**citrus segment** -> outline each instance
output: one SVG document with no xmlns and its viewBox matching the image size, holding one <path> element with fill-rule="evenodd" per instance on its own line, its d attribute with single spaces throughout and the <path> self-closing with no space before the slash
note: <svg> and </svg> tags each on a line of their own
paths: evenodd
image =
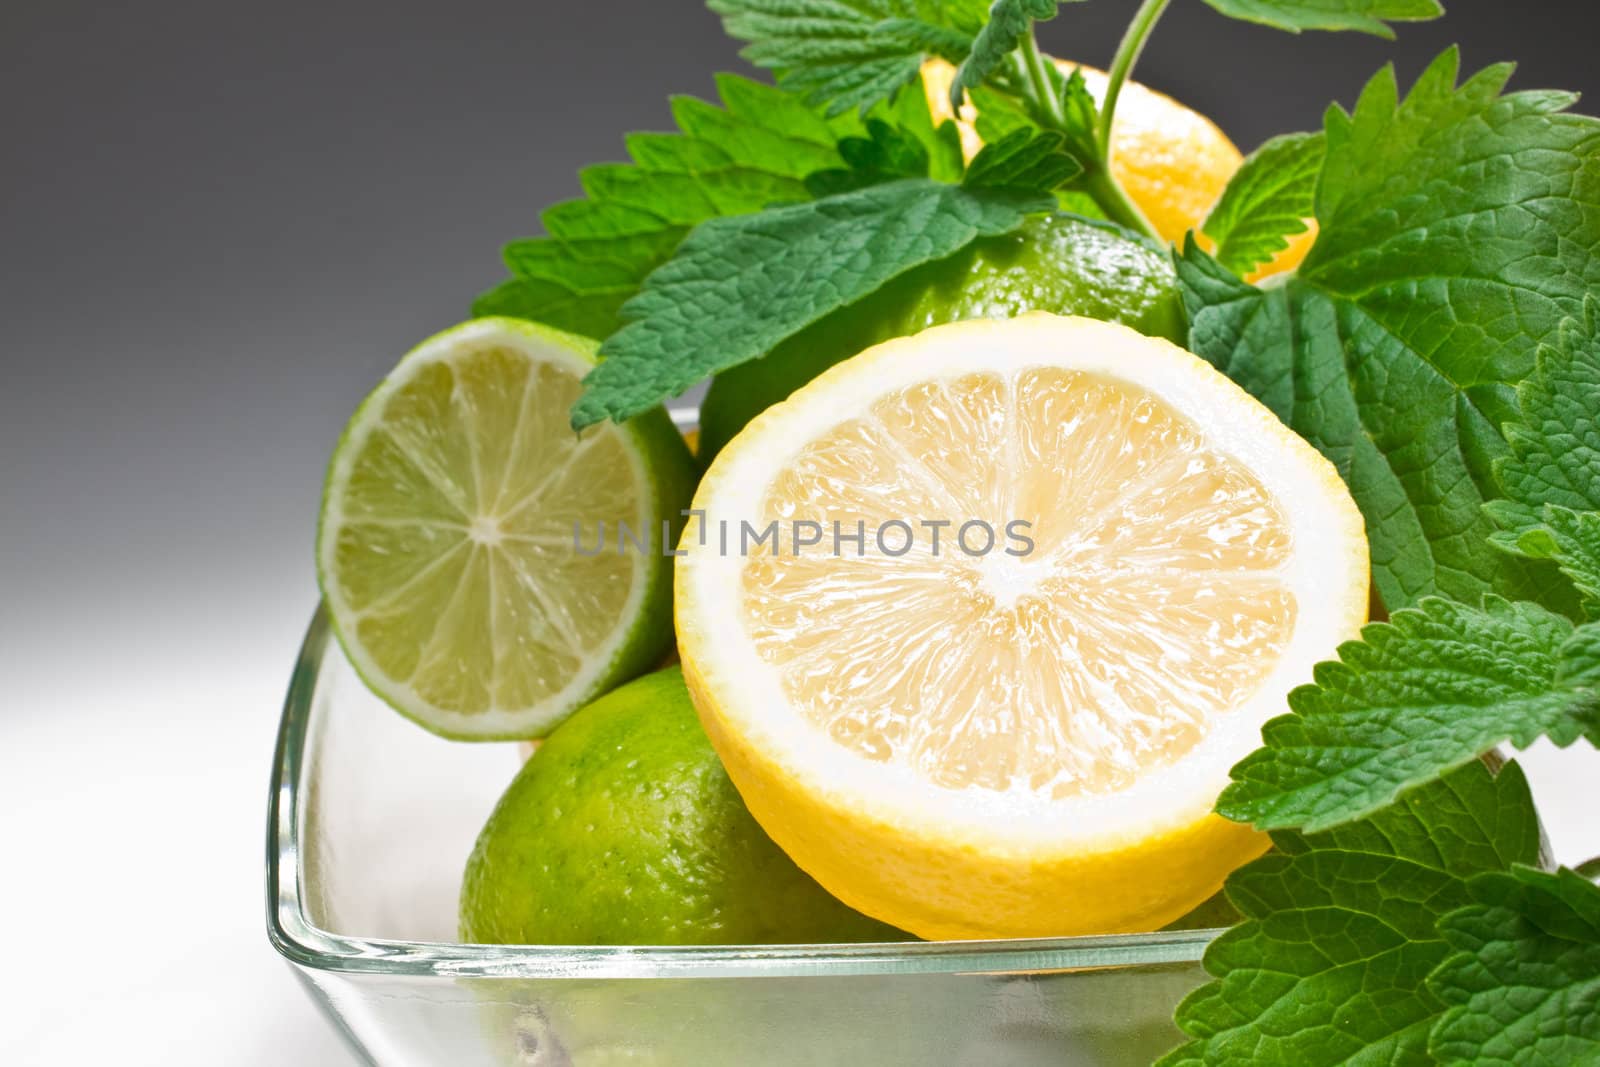
<svg viewBox="0 0 1600 1067">
<path fill-rule="evenodd" d="M 714 462 L 695 501 L 706 521 L 781 533 L 738 554 L 713 550 L 721 538 L 686 536 L 678 578 L 679 649 L 702 719 L 757 819 L 800 865 L 849 904 L 920 936 L 1031 936 L 1152 929 L 1180 916 L 1213 892 L 1230 869 L 1264 849 L 1266 839 L 1208 814 L 1233 762 L 1257 744 L 1259 726 L 1365 618 L 1367 553 L 1360 516 L 1333 467 L 1236 386 L 1176 346 L 1109 324 L 1033 313 L 1016 320 L 949 325 L 879 347 L 836 367 L 751 423 Z"/>
</svg>

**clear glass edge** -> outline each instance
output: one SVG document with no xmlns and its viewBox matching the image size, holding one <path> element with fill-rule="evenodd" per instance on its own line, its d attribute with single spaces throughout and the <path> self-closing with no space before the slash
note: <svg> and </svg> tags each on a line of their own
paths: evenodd
<svg viewBox="0 0 1600 1067">
<path fill-rule="evenodd" d="M 537 979 L 596 978 L 704 978 L 1009 973 L 1197 962 L 1218 929 L 1029 940 L 705 947 L 651 946 L 512 946 L 351 938 L 317 928 L 306 916 L 301 896 L 298 852 L 299 788 L 316 681 L 332 637 L 324 607 L 318 604 L 297 657 L 279 725 L 269 794 L 266 851 L 267 934 L 275 949 L 291 963 L 315 971 L 410 977 Z M 680 427 L 696 424 L 693 409 L 671 412 Z"/>
<path fill-rule="evenodd" d="M 299 785 L 315 682 L 332 635 L 321 605 L 310 624 L 292 676 L 279 729 L 269 796 L 266 871 L 268 937 L 278 952 L 294 964 L 316 971 L 421 977 L 549 979 L 568 978 L 657 978 L 995 973 L 1151 965 L 1197 961 L 1220 929 L 1032 940 L 705 947 L 647 946 L 511 946 L 363 939 L 334 934 L 312 925 L 302 907 L 298 861 Z"/>
</svg>

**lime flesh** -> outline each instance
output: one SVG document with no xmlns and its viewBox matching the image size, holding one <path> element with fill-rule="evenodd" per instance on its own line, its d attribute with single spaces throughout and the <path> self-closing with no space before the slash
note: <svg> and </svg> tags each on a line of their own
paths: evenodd
<svg viewBox="0 0 1600 1067">
<path fill-rule="evenodd" d="M 945 323 L 980 318 L 1011 318 L 1033 309 L 1123 323 L 1143 333 L 1184 344 L 1186 325 L 1177 281 L 1167 256 L 1111 226 L 1068 215 L 1032 217 L 1016 233 L 979 241 L 958 255 L 911 271 L 866 299 L 832 315 L 778 346 L 767 356 L 717 374 L 702 406 L 698 456 L 704 465 L 753 418 L 835 364 L 881 342 Z"/>
<path fill-rule="evenodd" d="M 318 574 L 336 631 L 353 665 L 376 694 L 435 733 L 466 739 L 539 737 L 590 697 L 650 667 L 670 645 L 670 562 L 660 550 L 664 520 L 671 538 L 692 487 L 692 460 L 664 412 L 656 410 L 621 427 L 608 424 L 575 435 L 566 415 L 594 361 L 593 343 L 526 322 L 483 318 L 438 335 L 408 355 L 353 416 L 329 466 L 319 529 Z M 620 549 L 619 522 L 650 539 L 647 548 Z M 603 528 L 608 542 L 595 552 Z"/>
</svg>

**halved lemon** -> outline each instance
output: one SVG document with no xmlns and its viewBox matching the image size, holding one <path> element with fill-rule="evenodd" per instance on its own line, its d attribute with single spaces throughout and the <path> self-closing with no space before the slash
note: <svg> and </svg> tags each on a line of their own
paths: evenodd
<svg viewBox="0 0 1600 1067">
<path fill-rule="evenodd" d="M 320 515 L 317 555 L 319 581 L 335 631 L 353 666 L 372 690 L 405 715 L 438 734 L 461 739 L 539 738 L 590 698 L 652 667 L 671 646 L 671 545 L 693 486 L 692 458 L 664 410 L 656 409 L 620 426 L 608 424 L 573 433 L 566 415 L 595 359 L 596 343 L 530 322 L 485 317 L 440 333 L 410 352 L 353 415 L 330 462 Z"/>
<path fill-rule="evenodd" d="M 1034 313 L 1013 320 L 962 322 L 884 344 L 833 368 L 755 420 L 720 453 L 700 485 L 676 574 L 676 625 L 685 674 L 706 730 L 756 819 L 799 865 L 850 906 L 924 938 L 1021 937 L 1155 930 L 1213 894 L 1229 871 L 1264 850 L 1267 838 L 1210 813 L 1231 765 L 1259 743 L 1259 727 L 1366 618 L 1368 555 L 1362 518 L 1334 467 L 1265 408 L 1204 362 L 1167 342 L 1099 321 Z"/>
</svg>

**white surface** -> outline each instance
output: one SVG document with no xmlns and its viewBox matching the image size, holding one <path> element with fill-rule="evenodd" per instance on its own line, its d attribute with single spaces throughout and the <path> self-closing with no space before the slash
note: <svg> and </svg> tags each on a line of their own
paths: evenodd
<svg viewBox="0 0 1600 1067">
<path fill-rule="evenodd" d="M 264 918 L 265 807 L 278 707 L 311 600 L 309 581 L 266 598 L 255 588 L 250 619 L 189 617 L 185 626 L 161 625 L 159 607 L 174 608 L 171 592 L 153 594 L 143 628 L 88 623 L 75 631 L 95 657 L 47 644 L 43 635 L 75 632 L 40 618 L 24 633 L 8 616 L 0 644 L 8 661 L 14 704 L 0 709 L 0 831 L 6 848 L 0 890 L 5 958 L 0 968 L 0 1063 L 15 1067 L 113 1063 L 121 1067 L 345 1067 L 356 1062 L 267 941 Z"/>
</svg>

